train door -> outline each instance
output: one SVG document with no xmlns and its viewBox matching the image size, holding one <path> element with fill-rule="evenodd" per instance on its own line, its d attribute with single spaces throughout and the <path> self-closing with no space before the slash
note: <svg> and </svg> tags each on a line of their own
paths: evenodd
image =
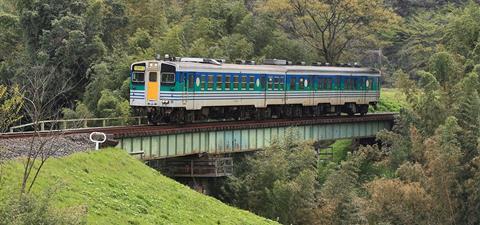
<svg viewBox="0 0 480 225">
<path fill-rule="evenodd" d="M 315 100 L 315 94 L 316 86 L 318 83 L 316 76 L 309 76 L 309 85 L 308 83 L 309 89 L 311 102 L 311 105 L 315 105 L 316 101 Z"/>
<path fill-rule="evenodd" d="M 263 97 L 263 107 L 267 107 L 267 102 L 268 98 L 267 93 L 267 79 L 268 79 L 267 75 L 263 74 L 261 74 L 260 76 L 259 74 L 260 85 L 261 91 L 262 89 Z"/>
<path fill-rule="evenodd" d="M 361 92 L 361 102 L 364 103 L 367 101 L 368 83 L 367 85 L 368 81 L 367 78 L 362 76 L 362 77 L 357 78 L 359 79 L 359 89 Z"/>
<path fill-rule="evenodd" d="M 147 74 L 146 80 L 147 80 L 147 104 L 151 102 L 157 102 L 159 98 L 159 88 L 160 90 L 159 82 L 159 78 L 160 74 L 159 71 L 149 71 Z"/>
<path fill-rule="evenodd" d="M 267 75 L 265 90 L 266 92 L 266 105 L 267 105 L 272 102 L 275 102 L 270 100 L 276 99 L 275 98 L 275 76 L 271 75 Z"/>
<path fill-rule="evenodd" d="M 183 83 L 182 88 L 182 104 L 185 105 L 187 104 L 188 94 L 188 74 L 186 73 L 180 73 L 181 82 Z"/>
<path fill-rule="evenodd" d="M 193 107 L 194 101 L 192 97 L 194 96 L 195 86 L 195 74 L 193 73 L 185 73 L 185 83 L 186 95 L 185 93 L 187 104 L 190 100 L 192 106 L 190 107 Z"/>
<path fill-rule="evenodd" d="M 307 104 L 305 105 L 313 105 L 314 101 L 314 91 L 313 93 L 314 88 L 313 88 L 314 83 L 313 76 L 305 76 L 304 79 L 304 86 L 307 97 Z"/>
<path fill-rule="evenodd" d="M 332 87 L 331 89 L 335 94 L 333 95 L 335 100 L 334 99 L 335 104 L 340 105 L 344 105 L 342 97 L 343 93 L 343 83 L 344 81 L 342 76 L 335 76 L 333 79 Z"/>
</svg>

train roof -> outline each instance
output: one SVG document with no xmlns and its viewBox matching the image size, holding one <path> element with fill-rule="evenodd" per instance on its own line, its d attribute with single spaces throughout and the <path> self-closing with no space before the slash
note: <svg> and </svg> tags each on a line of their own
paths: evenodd
<svg viewBox="0 0 480 225">
<path fill-rule="evenodd" d="M 220 71 L 230 73 L 255 73 L 278 74 L 312 75 L 356 75 L 380 76 L 380 73 L 375 69 L 363 67 L 344 67 L 322 66 L 285 65 L 255 65 L 233 64 L 225 63 L 217 64 L 207 63 L 189 62 L 167 61 L 155 61 L 175 66 L 177 71 L 186 72 L 218 72 Z M 151 61 L 142 61 L 137 63 L 153 62 Z"/>
</svg>

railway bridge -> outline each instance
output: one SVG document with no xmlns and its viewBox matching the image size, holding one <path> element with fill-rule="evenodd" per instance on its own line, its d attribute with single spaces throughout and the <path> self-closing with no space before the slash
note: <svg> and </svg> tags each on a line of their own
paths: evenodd
<svg viewBox="0 0 480 225">
<path fill-rule="evenodd" d="M 390 130 L 394 123 L 395 113 L 379 113 L 362 116 L 341 116 L 333 117 L 329 116 L 313 118 L 289 119 L 275 119 L 260 121 L 230 121 L 172 125 L 149 126 L 143 125 L 85 128 L 62 131 L 67 133 L 78 133 L 105 132 L 112 144 L 140 158 L 153 167 L 162 171 L 167 175 L 181 179 L 222 177 L 230 175 L 233 171 L 233 154 L 250 152 L 266 148 L 270 145 L 272 140 L 284 137 L 289 130 L 294 130 L 302 140 L 320 141 L 342 139 L 359 139 L 375 137 L 378 132 L 385 129 Z"/>
</svg>

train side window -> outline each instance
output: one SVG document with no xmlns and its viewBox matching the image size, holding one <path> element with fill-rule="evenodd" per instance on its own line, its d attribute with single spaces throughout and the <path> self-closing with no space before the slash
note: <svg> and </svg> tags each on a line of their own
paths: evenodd
<svg viewBox="0 0 480 225">
<path fill-rule="evenodd" d="M 266 85 L 268 85 L 267 89 L 269 90 L 273 90 L 273 79 L 274 78 L 270 77 L 268 79 L 268 84 Z"/>
<path fill-rule="evenodd" d="M 200 78 L 200 88 L 202 91 L 205 90 L 206 79 L 206 75 L 201 75 Z"/>
<path fill-rule="evenodd" d="M 244 74 L 242 77 L 241 75 L 241 90 L 246 90 L 247 84 L 247 78 Z"/>
<path fill-rule="evenodd" d="M 260 77 L 261 89 L 265 89 L 266 85 L 266 80 L 265 75 L 264 75 Z"/>
<path fill-rule="evenodd" d="M 296 90 L 296 78 L 292 77 L 290 79 L 290 90 Z"/>
<path fill-rule="evenodd" d="M 249 76 L 249 90 L 254 90 L 255 84 L 255 76 Z"/>
<path fill-rule="evenodd" d="M 284 85 L 285 77 L 280 77 L 279 80 L 279 90 L 282 90 L 283 92 L 284 88 L 285 83 Z"/>
<path fill-rule="evenodd" d="M 305 89 L 304 82 L 304 78 L 300 78 L 298 84 L 298 89 L 300 90 L 304 90 Z"/>
<path fill-rule="evenodd" d="M 274 80 L 274 88 L 272 89 L 279 90 L 279 78 L 275 77 Z"/>
<path fill-rule="evenodd" d="M 222 75 L 215 75 L 216 89 L 217 90 L 222 90 Z"/>
<path fill-rule="evenodd" d="M 189 73 L 188 76 L 188 87 L 189 89 L 193 89 L 194 85 L 194 75 L 193 73 Z"/>
<path fill-rule="evenodd" d="M 231 75 L 225 75 L 225 90 L 231 90 Z"/>
<path fill-rule="evenodd" d="M 163 72 L 165 73 L 161 73 L 161 84 L 164 85 L 174 85 L 175 83 L 175 74 L 170 72 Z"/>
<path fill-rule="evenodd" d="M 234 75 L 233 78 L 233 86 L 234 90 L 238 90 L 239 86 L 239 77 L 238 75 Z"/>
<path fill-rule="evenodd" d="M 326 79 L 325 85 L 325 89 L 329 90 L 333 90 L 333 79 L 331 78 L 327 78 L 329 79 Z M 338 79 L 335 80 L 338 81 Z"/>
<path fill-rule="evenodd" d="M 150 72 L 149 75 L 149 82 L 157 82 L 157 72 Z"/>
</svg>

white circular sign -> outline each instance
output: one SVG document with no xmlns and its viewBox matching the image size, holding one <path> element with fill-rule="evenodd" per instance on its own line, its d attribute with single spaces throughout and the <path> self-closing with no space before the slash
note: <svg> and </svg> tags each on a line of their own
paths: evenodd
<svg viewBox="0 0 480 225">
<path fill-rule="evenodd" d="M 95 143 L 95 149 L 98 150 L 99 150 L 99 147 L 100 143 L 104 143 L 105 142 L 107 138 L 105 133 L 101 132 L 92 132 L 89 137 L 91 141 Z"/>
<path fill-rule="evenodd" d="M 304 82 L 304 86 L 307 87 L 308 87 L 308 80 L 305 80 Z"/>
<path fill-rule="evenodd" d="M 257 78 L 256 81 L 256 86 L 259 87 L 260 85 L 260 79 Z"/>
<path fill-rule="evenodd" d="M 200 86 L 200 79 L 198 76 L 196 79 L 196 86 Z"/>
<path fill-rule="evenodd" d="M 366 87 L 368 88 L 370 84 L 369 80 L 366 80 Z"/>
</svg>

